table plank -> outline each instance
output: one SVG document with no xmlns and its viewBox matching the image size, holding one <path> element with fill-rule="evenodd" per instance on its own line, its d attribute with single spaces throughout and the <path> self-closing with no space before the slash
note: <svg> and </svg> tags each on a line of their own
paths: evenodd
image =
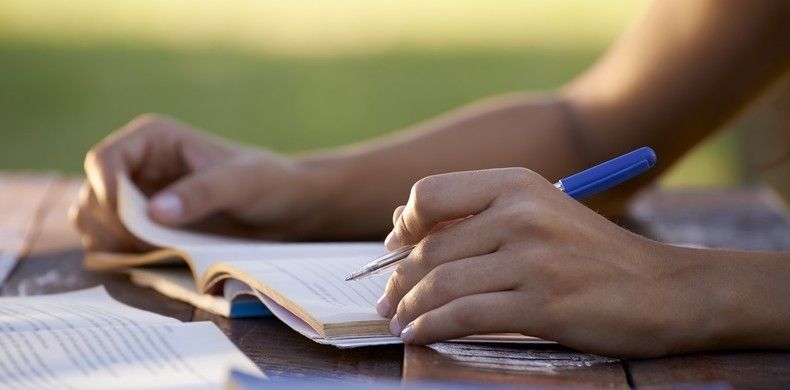
<svg viewBox="0 0 790 390">
<path fill-rule="evenodd" d="M 209 320 L 217 324 L 230 339 L 270 377 L 319 377 L 348 382 L 374 383 L 380 379 L 397 380 L 401 375 L 403 348 L 399 345 L 344 349 L 318 344 L 294 331 L 275 318 L 237 319 L 231 320 L 196 309 L 194 321 Z"/>
<path fill-rule="evenodd" d="M 657 386 L 666 386 L 682 384 L 726 383 L 736 389 L 790 389 L 790 353 L 782 352 L 760 352 L 749 352 L 687 355 L 647 360 L 635 360 L 627 362 L 633 382 L 636 387 Z"/>
<path fill-rule="evenodd" d="M 790 218 L 788 218 L 786 206 L 776 194 L 764 187 L 721 190 L 665 190 L 644 192 L 631 203 L 629 213 L 631 219 L 625 223 L 628 227 L 644 235 L 664 242 L 685 245 L 746 250 L 781 251 L 790 251 Z"/>
<path fill-rule="evenodd" d="M 0 286 L 4 282 L 14 269 L 18 261 L 29 249 L 29 244 L 32 240 L 40 223 L 41 212 L 44 205 L 44 200 L 56 179 L 56 175 L 12 174 L 0 173 L 0 214 L 2 218 L 0 222 Z"/>
</svg>

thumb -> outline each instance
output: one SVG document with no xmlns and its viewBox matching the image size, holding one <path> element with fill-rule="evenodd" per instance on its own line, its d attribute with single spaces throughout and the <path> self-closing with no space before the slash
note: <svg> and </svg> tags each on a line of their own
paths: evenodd
<svg viewBox="0 0 790 390">
<path fill-rule="evenodd" d="M 149 203 L 148 211 L 152 218 L 158 222 L 168 225 L 184 225 L 198 220 L 220 210 L 233 202 L 242 190 L 232 183 L 234 175 L 224 166 L 190 174 L 181 178 L 156 194 Z"/>
</svg>

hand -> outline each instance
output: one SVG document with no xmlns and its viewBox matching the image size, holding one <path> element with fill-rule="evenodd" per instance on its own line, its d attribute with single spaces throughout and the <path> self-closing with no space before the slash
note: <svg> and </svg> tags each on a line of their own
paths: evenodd
<svg viewBox="0 0 790 390">
<path fill-rule="evenodd" d="M 160 223 L 172 226 L 192 224 L 210 217 L 212 225 L 220 225 L 233 232 L 267 238 L 296 238 L 308 231 L 312 206 L 309 196 L 320 192 L 311 187 L 315 183 L 308 169 L 291 160 L 269 153 L 220 140 L 194 130 L 178 122 L 158 116 L 143 115 L 109 136 L 89 151 L 85 161 L 86 180 L 77 202 L 70 211 L 71 219 L 81 233 L 84 246 L 91 250 L 131 251 L 149 249 L 146 245 L 130 235 L 120 222 L 116 208 L 116 173 L 125 173 L 146 193 L 153 196 L 149 204 L 149 215 Z"/>
<path fill-rule="evenodd" d="M 377 307 L 382 316 L 392 316 L 391 331 L 408 343 L 424 344 L 474 334 L 516 332 L 557 341 L 565 345 L 587 351 L 610 355 L 651 356 L 664 354 L 676 346 L 674 337 L 684 332 L 682 317 L 693 318 L 697 313 L 689 304 L 699 303 L 688 289 L 696 283 L 669 254 L 669 247 L 628 232 L 562 193 L 540 176 L 526 169 L 509 168 L 454 173 L 427 177 L 414 184 L 407 204 L 397 209 L 394 216 L 394 229 L 386 243 L 389 249 L 417 243 L 413 252 L 394 272 Z M 437 230 L 437 224 L 454 220 L 451 224 Z"/>
</svg>

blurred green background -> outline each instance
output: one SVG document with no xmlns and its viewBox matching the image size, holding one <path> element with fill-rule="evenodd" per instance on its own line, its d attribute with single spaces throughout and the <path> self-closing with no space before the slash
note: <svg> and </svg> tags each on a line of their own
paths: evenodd
<svg viewBox="0 0 790 390">
<path fill-rule="evenodd" d="M 607 0 L 592 2 L 577 0 L 370 1 L 366 0 L 300 1 L 114 1 L 0 0 L 0 170 L 55 170 L 78 174 L 87 148 L 141 112 L 164 113 L 223 136 L 288 153 L 348 143 L 395 131 L 457 106 L 489 95 L 524 90 L 543 92 L 557 88 L 588 67 L 644 7 L 645 1 Z M 732 185 L 741 180 L 737 134 L 730 131 L 717 136 L 678 165 L 663 182 L 670 185 Z"/>
</svg>

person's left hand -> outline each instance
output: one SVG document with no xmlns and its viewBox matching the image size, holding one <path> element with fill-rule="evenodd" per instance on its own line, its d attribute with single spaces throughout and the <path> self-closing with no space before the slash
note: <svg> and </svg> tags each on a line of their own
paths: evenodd
<svg viewBox="0 0 790 390">
<path fill-rule="evenodd" d="M 417 243 L 412 253 L 394 272 L 377 307 L 380 314 L 392 318 L 390 329 L 407 343 L 423 344 L 475 334 L 517 332 L 556 341 L 581 350 L 609 355 L 654 356 L 669 353 L 676 345 L 675 336 L 685 333 L 683 318 L 694 318 L 693 314 L 684 312 L 682 301 L 694 302 L 687 287 L 694 284 L 679 262 L 672 260 L 670 247 L 628 232 L 564 194 L 539 175 L 526 169 L 507 168 L 445 174 L 428 177 L 415 184 L 407 204 L 398 208 L 393 216 L 394 228 L 386 243 L 389 249 Z"/>
</svg>

